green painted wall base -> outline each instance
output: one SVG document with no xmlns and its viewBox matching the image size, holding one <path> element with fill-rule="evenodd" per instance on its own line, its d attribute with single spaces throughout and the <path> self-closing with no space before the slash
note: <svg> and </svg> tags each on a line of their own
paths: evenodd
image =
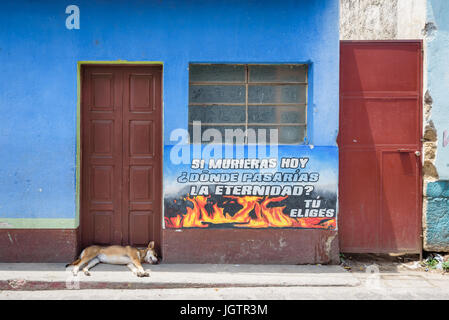
<svg viewBox="0 0 449 320">
<path fill-rule="evenodd" d="M 0 229 L 76 229 L 78 226 L 76 219 L 47 219 L 41 218 L 37 219 L 9 218 L 0 218 Z"/>
</svg>

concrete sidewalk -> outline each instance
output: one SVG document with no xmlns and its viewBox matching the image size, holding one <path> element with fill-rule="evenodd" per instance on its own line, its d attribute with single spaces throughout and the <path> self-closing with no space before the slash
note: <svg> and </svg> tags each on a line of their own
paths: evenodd
<svg viewBox="0 0 449 320">
<path fill-rule="evenodd" d="M 74 289 L 135 289 L 150 290 L 154 289 L 237 288 L 295 288 L 312 288 L 325 290 L 333 288 L 342 288 L 358 290 L 378 290 L 415 289 L 420 288 L 424 290 L 435 291 L 449 289 L 449 275 L 411 271 L 395 271 L 370 273 L 368 269 L 356 272 L 349 272 L 339 265 L 236 265 L 214 264 L 176 264 L 144 265 L 145 269 L 150 271 L 150 277 L 140 278 L 132 274 L 126 266 L 101 264 L 91 269 L 91 276 L 84 275 L 81 270 L 76 278 L 71 274 L 71 267 L 66 269 L 64 264 L 29 263 L 0 263 L 0 291 L 40 291 Z"/>
<path fill-rule="evenodd" d="M 67 268 L 62 264 L 30 263 L 0 263 L 0 290 L 61 290 L 69 288 L 90 289 L 164 289 L 187 288 L 215 288 L 238 287 L 352 287 L 360 285 L 360 280 L 342 267 L 333 265 L 256 265 L 174 264 L 144 265 L 145 270 L 150 270 L 150 277 L 140 278 L 132 274 L 126 266 L 120 266 L 101 264 L 91 269 L 91 276 L 86 276 L 81 272 L 75 278 L 70 271 L 71 267 Z"/>
</svg>

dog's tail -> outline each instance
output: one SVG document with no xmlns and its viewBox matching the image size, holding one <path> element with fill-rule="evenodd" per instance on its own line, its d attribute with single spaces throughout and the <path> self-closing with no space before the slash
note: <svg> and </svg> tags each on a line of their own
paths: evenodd
<svg viewBox="0 0 449 320">
<path fill-rule="evenodd" d="M 78 259 L 74 261 L 73 262 L 66 265 L 66 267 L 70 267 L 69 266 L 78 264 L 81 260 L 82 259 Z"/>
</svg>

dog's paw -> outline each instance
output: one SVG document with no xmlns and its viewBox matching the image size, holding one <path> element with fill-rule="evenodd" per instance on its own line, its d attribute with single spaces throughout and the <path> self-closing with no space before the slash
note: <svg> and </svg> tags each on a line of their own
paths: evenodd
<svg viewBox="0 0 449 320">
<path fill-rule="evenodd" d="M 150 276 L 149 272 L 138 272 L 137 275 L 139 277 L 148 277 Z"/>
<path fill-rule="evenodd" d="M 91 276 L 91 273 L 88 271 L 84 271 L 84 274 L 87 276 Z"/>
</svg>

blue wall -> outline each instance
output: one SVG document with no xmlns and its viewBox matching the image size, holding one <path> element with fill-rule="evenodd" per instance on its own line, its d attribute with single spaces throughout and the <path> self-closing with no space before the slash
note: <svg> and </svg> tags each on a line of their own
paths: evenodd
<svg viewBox="0 0 449 320">
<path fill-rule="evenodd" d="M 427 86 L 433 101 L 430 120 L 434 123 L 437 134 L 437 148 L 435 165 L 441 181 L 431 182 L 428 183 L 426 192 L 427 204 L 425 215 L 425 249 L 437 251 L 449 251 L 449 143 L 449 99 L 449 92 L 448 88 L 449 80 L 449 67 L 448 63 L 449 49 L 449 2 L 446 0 L 427 0 L 427 22 L 435 23 L 436 29 L 427 39 L 427 48 L 426 52 L 427 60 Z M 446 139 L 446 143 L 442 142 Z"/>
<path fill-rule="evenodd" d="M 75 218 L 76 152 L 77 62 L 97 60 L 164 61 L 164 138 L 167 145 L 170 131 L 177 128 L 187 128 L 188 62 L 264 62 L 269 63 L 308 62 L 311 70 L 309 100 L 309 141 L 313 145 L 335 146 L 338 126 L 339 32 L 339 13 L 338 0 L 255 1 L 81 1 L 21 1 L 2 2 L 0 20 L 0 218 Z M 68 30 L 65 26 L 65 7 L 71 4 L 79 5 L 81 18 L 80 30 Z"/>
<path fill-rule="evenodd" d="M 449 248 L 449 182 L 447 181 L 430 182 L 427 186 L 427 209 L 426 216 L 425 239 L 425 249 L 432 251 L 447 251 Z"/>
<path fill-rule="evenodd" d="M 433 34 L 427 40 L 427 75 L 428 79 L 427 83 L 428 89 L 433 100 L 431 115 L 431 119 L 434 123 L 438 134 L 438 151 L 436 155 L 436 166 L 440 179 L 449 180 L 449 144 L 443 144 L 443 141 L 449 142 L 449 91 L 447 87 L 449 83 L 449 67 L 448 63 L 449 49 L 449 3 L 445 0 L 429 0 L 427 8 L 427 21 L 435 23 L 436 29 Z M 444 131 L 446 131 L 446 135 L 444 137 Z"/>
</svg>

